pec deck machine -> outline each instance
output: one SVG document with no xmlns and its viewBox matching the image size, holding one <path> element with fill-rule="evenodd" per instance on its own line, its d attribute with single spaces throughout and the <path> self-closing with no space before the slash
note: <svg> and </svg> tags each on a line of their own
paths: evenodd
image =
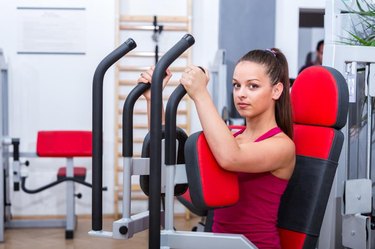
<svg viewBox="0 0 375 249">
<path fill-rule="evenodd" d="M 112 223 L 112 231 L 104 231 L 102 222 L 103 122 L 103 78 L 109 67 L 137 46 L 135 41 L 130 38 L 101 61 L 95 72 L 93 82 L 93 144 L 92 156 L 93 160 L 92 229 L 88 234 L 98 237 L 118 239 L 130 239 L 134 234 L 149 229 L 149 249 L 162 249 L 178 248 L 185 249 L 206 248 L 225 249 L 229 248 L 244 249 L 257 247 L 241 234 L 220 234 L 208 232 L 175 231 L 173 226 L 174 196 L 189 195 L 188 201 L 198 209 L 205 211 L 235 204 L 239 197 L 237 174 L 222 170 L 212 155 L 202 132 L 188 136 L 180 129 L 176 127 L 176 115 L 178 103 L 187 92 L 180 84 L 171 95 L 166 106 L 166 121 L 164 129 L 161 121 L 162 99 L 162 82 L 165 71 L 173 61 L 194 44 L 194 38 L 188 33 L 160 58 L 154 69 L 151 87 L 151 117 L 150 132 L 145 138 L 142 150 L 142 158 L 133 158 L 133 141 L 132 120 L 134 104 L 144 91 L 150 88 L 150 84 L 139 83 L 128 95 L 123 108 L 123 148 L 122 153 L 124 162 L 123 177 L 123 209 L 122 218 Z M 281 200 L 277 224 L 283 249 L 314 249 L 318 243 L 322 223 L 344 140 L 344 136 L 340 129 L 346 125 L 349 102 L 349 96 L 347 84 L 342 74 L 332 67 L 314 66 L 299 75 L 294 83 L 291 95 L 294 108 L 294 136 L 297 152 L 296 169 Z M 141 188 L 149 198 L 149 211 L 131 215 L 131 175 L 140 175 Z M 326 115 L 320 113 L 324 107 Z M 160 200 L 165 199 L 165 204 Z"/>
</svg>

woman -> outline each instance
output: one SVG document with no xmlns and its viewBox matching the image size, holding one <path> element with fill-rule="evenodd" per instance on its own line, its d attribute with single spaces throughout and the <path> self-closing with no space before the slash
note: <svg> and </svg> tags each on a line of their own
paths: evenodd
<svg viewBox="0 0 375 249">
<path fill-rule="evenodd" d="M 243 234 L 260 249 L 280 248 L 279 236 L 276 226 L 278 209 L 281 197 L 293 172 L 295 161 L 295 148 L 292 138 L 292 125 L 289 86 L 288 64 L 285 57 L 280 50 L 275 48 L 268 50 L 254 50 L 247 53 L 240 59 L 235 68 L 233 78 L 233 97 L 235 106 L 240 115 L 246 119 L 246 127 L 242 130 L 233 135 L 222 120 L 215 107 L 206 87 L 209 80 L 208 72 L 204 73 L 199 67 L 191 66 L 186 68 L 180 80 L 195 104 L 204 133 L 209 146 L 219 165 L 226 170 L 238 172 L 240 188 L 240 200 L 235 206 L 214 210 L 213 232 Z"/>
</svg>

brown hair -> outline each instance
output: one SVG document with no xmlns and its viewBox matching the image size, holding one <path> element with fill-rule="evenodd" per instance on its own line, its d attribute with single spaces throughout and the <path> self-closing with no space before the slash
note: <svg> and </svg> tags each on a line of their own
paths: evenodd
<svg viewBox="0 0 375 249">
<path fill-rule="evenodd" d="M 275 111 L 276 120 L 277 124 L 283 131 L 287 135 L 291 138 L 293 137 L 292 110 L 291 106 L 290 97 L 290 83 L 288 69 L 288 64 L 285 56 L 280 50 L 276 48 L 264 50 L 253 50 L 244 55 L 238 62 L 247 61 L 253 62 L 265 66 L 267 75 L 268 75 L 273 85 L 277 84 L 280 81 L 283 85 L 283 91 L 280 97 L 276 102 Z"/>
</svg>

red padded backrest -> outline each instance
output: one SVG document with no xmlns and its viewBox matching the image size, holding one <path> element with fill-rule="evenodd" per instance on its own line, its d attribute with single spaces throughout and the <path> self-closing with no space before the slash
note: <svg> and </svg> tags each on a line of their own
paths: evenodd
<svg viewBox="0 0 375 249">
<path fill-rule="evenodd" d="M 332 68 L 319 66 L 313 66 L 304 70 L 298 76 L 293 85 L 291 92 L 291 98 L 293 109 L 293 119 L 294 123 L 299 124 L 330 127 L 340 129 L 345 125 L 347 113 L 341 111 L 345 106 L 346 99 L 344 95 L 348 95 L 344 93 L 347 88 L 346 84 L 341 83 L 337 84 L 338 80 L 346 82 L 341 74 L 336 70 Z M 339 106 L 344 104 L 344 107 Z"/>
<path fill-rule="evenodd" d="M 297 161 L 293 175 L 283 196 L 280 204 L 278 225 L 281 242 L 283 249 L 314 249 L 319 235 L 320 229 L 342 146 L 343 140 L 343 134 L 338 130 L 345 126 L 348 109 L 348 89 L 344 78 L 338 71 L 332 68 L 319 66 L 313 66 L 302 71 L 295 81 L 291 91 L 291 98 L 293 111 L 294 129 L 294 140 L 296 148 Z"/>
<path fill-rule="evenodd" d="M 91 156 L 92 152 L 92 135 L 91 131 L 39 131 L 37 137 L 37 155 L 41 157 L 85 157 Z"/>
</svg>

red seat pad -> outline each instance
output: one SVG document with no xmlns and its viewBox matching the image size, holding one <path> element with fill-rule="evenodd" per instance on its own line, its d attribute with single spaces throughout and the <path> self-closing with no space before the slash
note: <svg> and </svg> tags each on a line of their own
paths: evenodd
<svg viewBox="0 0 375 249">
<path fill-rule="evenodd" d="M 85 177 L 86 175 L 86 171 L 87 171 L 85 167 L 74 167 L 73 171 L 74 173 L 74 177 Z M 66 167 L 60 167 L 58 170 L 57 176 L 60 177 L 66 177 Z"/>
<path fill-rule="evenodd" d="M 86 157 L 91 156 L 92 152 L 92 135 L 91 131 L 39 131 L 37 138 L 37 155 L 40 157 Z"/>
<path fill-rule="evenodd" d="M 187 139 L 185 146 L 185 152 L 186 170 L 188 179 L 190 195 L 194 206 L 200 209 L 207 209 L 233 205 L 239 200 L 239 190 L 237 173 L 227 171 L 219 166 L 208 145 L 203 132 L 196 132 Z"/>
</svg>

